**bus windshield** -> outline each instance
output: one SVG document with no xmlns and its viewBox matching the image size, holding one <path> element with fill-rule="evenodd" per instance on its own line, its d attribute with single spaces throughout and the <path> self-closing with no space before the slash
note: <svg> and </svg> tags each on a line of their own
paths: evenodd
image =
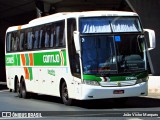
<svg viewBox="0 0 160 120">
<path fill-rule="evenodd" d="M 111 74 L 116 74 L 120 73 L 122 74 L 127 73 L 140 72 L 146 70 L 146 63 L 145 46 L 144 37 L 141 35 L 130 34 L 126 35 L 127 34 L 118 36 L 112 35 L 94 35 L 82 36 L 81 38 L 82 58 L 83 70 L 84 74 L 98 74 L 102 75 Z"/>
<path fill-rule="evenodd" d="M 84 18 L 80 18 L 80 33 L 103 33 L 120 32 L 140 32 L 142 31 L 139 20 L 138 21 L 138 17 L 123 17 L 117 16 L 119 17 L 94 17 Z"/>
</svg>

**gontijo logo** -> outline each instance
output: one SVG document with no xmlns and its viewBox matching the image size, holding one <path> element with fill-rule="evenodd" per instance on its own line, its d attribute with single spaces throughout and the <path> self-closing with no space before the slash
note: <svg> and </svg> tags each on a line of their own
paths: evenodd
<svg viewBox="0 0 160 120">
<path fill-rule="evenodd" d="M 137 77 L 126 77 L 126 80 L 137 80 Z"/>
<path fill-rule="evenodd" d="M 43 55 L 43 63 L 59 63 L 60 61 L 60 57 L 57 53 L 56 55 Z"/>
<path fill-rule="evenodd" d="M 64 55 L 62 51 L 58 51 L 60 52 L 56 52 L 43 54 L 42 58 L 42 62 L 45 64 L 55 65 L 59 65 L 63 66 L 65 63 Z"/>
</svg>

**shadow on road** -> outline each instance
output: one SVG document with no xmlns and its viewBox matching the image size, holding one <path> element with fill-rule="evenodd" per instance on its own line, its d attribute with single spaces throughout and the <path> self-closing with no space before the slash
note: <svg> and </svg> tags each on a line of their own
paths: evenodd
<svg viewBox="0 0 160 120">
<path fill-rule="evenodd" d="M 116 109 L 123 108 L 159 108 L 160 106 L 160 96 L 159 98 L 143 97 L 130 97 L 130 99 L 129 97 L 125 103 L 121 101 L 115 102 L 115 99 L 110 99 L 94 100 L 86 100 L 84 101 L 74 100 L 74 104 L 71 106 L 73 106 L 89 109 L 114 109 L 118 108 Z M 40 101 L 51 102 L 61 104 L 63 104 L 61 99 L 59 97 L 55 97 L 51 96 L 43 95 L 32 94 L 32 96 L 28 98 L 30 99 L 34 99 Z M 16 93 L 13 93 L 15 97 L 18 97 Z M 1 91 L 2 87 L 1 89 L 2 85 L 0 88 Z M 9 93 L 9 90 L 8 91 Z"/>
<path fill-rule="evenodd" d="M 123 108 L 156 108 L 160 107 L 160 96 L 159 98 L 143 97 L 130 97 L 132 98 L 128 98 L 128 99 L 125 103 L 121 101 L 115 102 L 114 100 L 116 99 L 109 99 L 97 100 L 93 100 L 81 101 L 75 100 L 73 106 L 89 109 L 114 109 L 118 108 L 116 109 Z M 51 96 L 43 95 L 35 95 L 33 96 L 32 96 L 28 99 L 33 99 L 41 101 L 52 102 L 60 104 L 63 104 L 60 98 Z M 6 85 L 1 85 L 0 88 L 0 90 L 6 89 Z M 16 93 L 15 92 L 15 97 L 18 97 Z"/>
<path fill-rule="evenodd" d="M 0 90 L 2 90 L 7 89 L 7 85 L 0 84 Z"/>
<path fill-rule="evenodd" d="M 101 100 L 89 101 L 82 101 L 81 104 L 77 104 L 78 106 L 89 109 L 114 109 L 119 108 L 117 109 L 122 108 L 147 108 L 160 107 L 160 99 L 157 99 L 145 97 L 131 97 L 133 98 L 128 98 L 128 99 L 125 103 L 117 102 L 113 99 L 105 99 Z"/>
<path fill-rule="evenodd" d="M 81 101 L 75 100 L 73 106 L 82 107 L 82 108 L 91 109 L 114 109 L 119 108 L 117 109 L 122 108 L 147 108 L 160 107 L 160 99 L 145 97 L 130 97 L 132 98 L 128 98 L 126 102 L 124 103 L 121 101 L 115 102 L 115 99 L 109 99 L 97 100 L 93 100 Z M 60 98 L 51 96 L 43 95 L 37 95 L 35 96 L 34 96 L 30 99 L 35 99 L 44 101 L 57 103 L 59 104 L 63 104 Z"/>
</svg>

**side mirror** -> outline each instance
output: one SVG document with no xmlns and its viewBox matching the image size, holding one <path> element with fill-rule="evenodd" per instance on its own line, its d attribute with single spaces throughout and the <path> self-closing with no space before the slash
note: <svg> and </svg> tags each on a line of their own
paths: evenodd
<svg viewBox="0 0 160 120">
<path fill-rule="evenodd" d="M 73 33 L 74 37 L 74 41 L 76 49 L 77 54 L 80 50 L 80 39 L 79 32 L 78 31 L 74 31 Z"/>
<path fill-rule="evenodd" d="M 145 37 L 146 41 L 147 39 L 148 46 L 148 50 L 151 50 L 155 48 L 156 46 L 155 34 L 154 30 L 148 29 L 144 29 Z"/>
</svg>

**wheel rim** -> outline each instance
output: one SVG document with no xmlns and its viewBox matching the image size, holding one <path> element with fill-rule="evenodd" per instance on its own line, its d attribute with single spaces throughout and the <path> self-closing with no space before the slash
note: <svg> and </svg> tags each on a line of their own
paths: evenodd
<svg viewBox="0 0 160 120">
<path fill-rule="evenodd" d="M 20 89 L 19 86 L 19 82 L 18 81 L 16 87 L 18 94 Z"/>
<path fill-rule="evenodd" d="M 21 97 L 20 89 L 19 82 L 17 80 L 16 88 L 17 90 L 16 91 L 19 97 Z"/>
<path fill-rule="evenodd" d="M 24 85 L 22 85 L 22 97 L 25 98 L 26 96 L 26 91 Z"/>
<path fill-rule="evenodd" d="M 62 92 L 63 99 L 66 101 L 68 101 L 68 97 L 69 99 L 68 94 L 68 90 L 66 84 L 64 84 Z"/>
</svg>

